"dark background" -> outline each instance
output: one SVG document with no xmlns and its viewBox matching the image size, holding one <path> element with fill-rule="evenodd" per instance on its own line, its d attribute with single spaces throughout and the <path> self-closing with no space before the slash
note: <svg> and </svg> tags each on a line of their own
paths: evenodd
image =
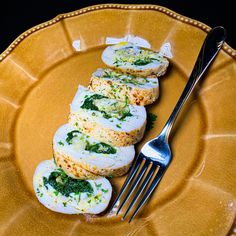
<svg viewBox="0 0 236 236">
<path fill-rule="evenodd" d="M 103 3 L 117 3 L 150 4 L 161 5 L 183 15 L 200 21 L 212 27 L 219 25 L 225 26 L 228 36 L 226 41 L 231 47 L 236 48 L 236 17 L 235 8 L 232 0 L 230 1 L 226 0 L 220 1 L 220 5 L 217 1 L 204 0 L 206 1 L 193 0 L 185 1 L 176 0 L 172 2 L 170 1 L 157 0 L 141 1 L 135 0 L 137 1 L 103 1 L 95 0 L 97 1 L 65 0 L 48 0 L 47 2 L 39 1 L 30 1 L 20 0 L 15 2 L 9 1 L 1 1 L 0 6 L 1 13 L 0 16 L 0 53 L 4 51 L 14 39 L 26 30 L 42 22 L 49 20 L 59 14 L 68 12 L 92 5 Z"/>
</svg>

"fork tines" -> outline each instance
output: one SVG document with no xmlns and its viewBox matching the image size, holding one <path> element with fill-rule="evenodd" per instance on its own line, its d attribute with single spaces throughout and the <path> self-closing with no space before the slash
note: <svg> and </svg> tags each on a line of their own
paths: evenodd
<svg viewBox="0 0 236 236">
<path fill-rule="evenodd" d="M 127 178 L 113 204 L 111 210 L 115 206 L 125 192 L 128 186 L 131 185 L 129 190 L 127 190 L 127 193 L 122 202 L 119 206 L 116 214 L 118 214 L 128 200 L 139 184 L 141 184 L 133 198 L 124 215 L 121 220 L 124 220 L 128 214 L 142 194 L 144 194 L 142 198 L 139 202 L 137 206 L 129 220 L 131 222 L 143 205 L 144 205 L 159 182 L 164 172 L 164 168 L 149 159 L 146 159 L 141 153 L 137 158 Z M 145 187 L 149 184 L 149 187 Z M 151 178 L 153 180 L 150 182 Z"/>
</svg>

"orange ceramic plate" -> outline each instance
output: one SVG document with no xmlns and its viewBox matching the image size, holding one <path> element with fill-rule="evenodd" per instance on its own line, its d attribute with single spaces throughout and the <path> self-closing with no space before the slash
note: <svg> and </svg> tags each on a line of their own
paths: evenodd
<svg viewBox="0 0 236 236">
<path fill-rule="evenodd" d="M 105 46 L 106 37 L 123 37 L 128 34 L 136 35 L 148 40 L 154 49 L 159 49 L 164 42 L 171 42 L 173 57 L 168 73 L 160 81 L 161 96 L 157 102 L 146 109 L 159 116 L 154 128 L 147 134 L 138 148 L 146 141 L 158 134 L 176 102 L 189 76 L 203 41 L 210 28 L 200 22 L 187 18 L 160 6 L 144 5 L 125 5 L 107 4 L 87 8 L 59 16 L 27 31 L 17 38 L 0 57 L 0 177 L 1 181 L 0 192 L 0 232 L 9 235 L 157 235 L 165 236 L 202 235 L 211 236 L 226 235 L 232 228 L 236 210 L 235 200 L 236 172 L 235 154 L 236 150 L 236 91 L 235 51 L 225 44 L 203 82 L 198 87 L 176 123 L 171 142 L 173 153 L 173 161 L 157 190 L 149 203 L 131 224 L 120 221 L 120 217 L 110 215 L 94 216 L 74 215 L 70 216 L 52 212 L 39 204 L 33 192 L 32 177 L 35 169 L 39 162 L 53 157 L 51 145 L 53 134 L 60 125 L 67 122 L 69 106 L 79 84 L 87 86 L 91 74 L 96 68 L 104 66 L 101 60 L 101 53 Z M 112 180 L 115 195 L 124 181 L 124 177 Z M 81 40 L 81 51 L 77 53 L 72 44 L 73 40 Z"/>
</svg>

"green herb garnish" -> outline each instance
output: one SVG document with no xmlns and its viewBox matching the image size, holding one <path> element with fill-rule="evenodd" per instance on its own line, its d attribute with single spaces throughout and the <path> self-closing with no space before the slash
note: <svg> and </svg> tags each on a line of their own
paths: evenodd
<svg viewBox="0 0 236 236">
<path fill-rule="evenodd" d="M 130 83 L 136 85 L 144 85 L 145 83 L 149 83 L 148 82 L 147 78 L 141 78 L 137 77 L 139 78 L 135 78 L 125 77 L 127 78 L 123 78 L 122 81 L 125 83 Z"/>
<path fill-rule="evenodd" d="M 102 183 L 98 184 L 95 183 L 95 185 L 98 189 L 99 188 L 102 186 Z"/>
<path fill-rule="evenodd" d="M 50 185 L 55 189 L 54 193 L 56 196 L 56 192 L 58 192 L 67 197 L 71 194 L 69 193 L 73 193 L 77 194 L 82 192 L 93 193 L 93 189 L 91 185 L 88 181 L 84 180 L 82 180 L 74 179 L 70 177 L 61 169 L 58 169 L 52 172 L 51 172 L 48 178 L 47 177 L 43 177 L 43 182 L 45 187 L 48 189 L 48 186 L 46 185 Z"/>
<path fill-rule="evenodd" d="M 102 189 L 101 188 L 102 192 L 107 193 L 108 191 L 108 189 Z"/>
<path fill-rule="evenodd" d="M 154 122 L 156 121 L 157 117 L 157 115 L 151 113 L 147 113 L 147 118 L 146 131 L 148 131 L 154 128 Z"/>
<path fill-rule="evenodd" d="M 126 117 L 130 117 L 133 116 L 131 112 L 129 111 L 131 110 L 125 110 L 127 111 L 123 111 L 121 112 L 122 116 L 122 117 L 118 119 L 121 120 L 121 121 L 125 119 Z"/>
<path fill-rule="evenodd" d="M 104 70 L 104 73 L 102 77 L 107 78 L 111 78 L 111 75 L 108 71 Z"/>
<path fill-rule="evenodd" d="M 117 129 L 118 128 L 120 128 L 122 127 L 118 124 L 116 124 Z"/>
<path fill-rule="evenodd" d="M 119 67 L 120 65 L 120 60 L 117 58 L 116 58 L 113 63 L 116 67 Z"/>
<path fill-rule="evenodd" d="M 62 146 L 64 146 L 64 143 L 61 141 L 59 141 L 58 144 Z"/>
<path fill-rule="evenodd" d="M 104 111 L 99 111 L 103 113 L 103 117 L 107 119 L 111 118 L 112 116 L 108 114 Z"/>
</svg>

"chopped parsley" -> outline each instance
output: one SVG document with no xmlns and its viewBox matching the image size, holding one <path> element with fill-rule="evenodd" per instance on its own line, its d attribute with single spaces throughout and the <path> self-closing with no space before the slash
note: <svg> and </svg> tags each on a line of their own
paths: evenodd
<svg viewBox="0 0 236 236">
<path fill-rule="evenodd" d="M 102 189 L 101 188 L 102 192 L 107 193 L 108 191 L 108 189 Z"/>
<path fill-rule="evenodd" d="M 104 68 L 102 77 L 104 78 L 108 78 L 112 79 L 119 80 L 123 83 L 127 84 L 128 83 L 136 85 L 144 85 L 145 83 L 149 83 L 148 78 L 138 77 L 134 75 L 130 75 L 126 74 L 126 75 L 115 71 L 111 69 L 105 69 Z M 118 85 L 111 84 L 112 91 L 115 93 L 116 92 L 117 92 Z"/>
<path fill-rule="evenodd" d="M 118 128 L 120 128 L 122 127 L 118 124 L 116 124 L 117 129 Z"/>
<path fill-rule="evenodd" d="M 127 117 L 129 117 L 133 116 L 131 112 L 128 110 L 124 111 L 121 112 L 122 115 L 120 119 L 118 120 L 123 120 Z"/>
<path fill-rule="evenodd" d="M 135 85 L 143 85 L 149 82 L 147 78 L 140 78 L 142 77 L 131 78 L 127 76 L 128 77 L 122 78 L 122 82 L 127 83 L 129 83 Z"/>
<path fill-rule="evenodd" d="M 130 117 L 133 116 L 131 112 L 129 111 L 131 110 L 125 110 L 127 111 L 122 111 L 121 114 L 121 118 L 118 119 L 122 121 L 125 120 L 126 117 Z"/>
<path fill-rule="evenodd" d="M 91 193 L 89 194 L 93 193 L 93 189 L 91 185 L 88 181 L 84 180 L 82 180 L 74 179 L 70 177 L 61 169 L 54 170 L 56 171 L 51 172 L 48 178 L 44 176 L 43 179 L 44 186 L 48 189 L 48 186 L 46 185 L 50 185 L 55 189 L 54 193 L 57 197 L 58 193 L 60 193 L 65 196 L 67 197 L 72 193 L 73 193 L 77 194 L 82 192 Z"/>
<path fill-rule="evenodd" d="M 40 192 L 39 188 L 35 189 L 38 190 L 36 192 L 39 197 L 43 197 L 43 193 L 41 192 Z M 39 184 L 39 186 L 40 186 L 40 185 Z"/>
<path fill-rule="evenodd" d="M 102 183 L 98 184 L 95 183 L 95 185 L 98 189 L 99 188 L 102 186 Z"/>
<path fill-rule="evenodd" d="M 70 145 L 72 144 L 72 139 L 75 137 L 77 137 L 77 134 L 75 133 L 81 133 L 81 132 L 77 130 L 74 130 L 68 133 L 67 134 L 66 142 Z"/>
<path fill-rule="evenodd" d="M 147 113 L 147 118 L 146 131 L 148 131 L 154 128 L 154 122 L 156 121 L 157 117 L 157 115 L 151 113 Z"/>
<path fill-rule="evenodd" d="M 66 207 L 67 206 L 67 202 L 63 202 L 63 206 Z"/>
<path fill-rule="evenodd" d="M 121 62 L 117 57 L 113 63 L 116 67 L 119 67 Z"/>
<path fill-rule="evenodd" d="M 112 76 L 113 75 L 106 70 L 104 70 L 104 72 L 103 77 L 106 78 L 111 78 Z"/>
<path fill-rule="evenodd" d="M 62 146 L 64 146 L 64 143 L 61 141 L 59 141 L 58 144 Z"/>
<path fill-rule="evenodd" d="M 101 202 L 101 195 L 96 195 L 95 197 L 94 195 L 94 200 L 97 202 Z"/>
</svg>

